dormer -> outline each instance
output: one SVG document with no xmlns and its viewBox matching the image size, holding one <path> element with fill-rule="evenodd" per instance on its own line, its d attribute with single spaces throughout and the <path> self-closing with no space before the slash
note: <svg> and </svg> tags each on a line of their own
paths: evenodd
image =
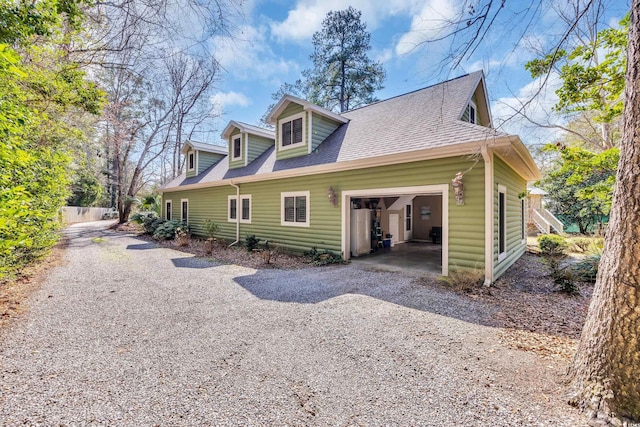
<svg viewBox="0 0 640 427">
<path fill-rule="evenodd" d="M 222 138 L 228 142 L 228 148 L 229 170 L 246 166 L 267 150 L 274 145 L 275 136 L 273 131 L 244 123 L 231 120 L 222 133 Z"/>
<path fill-rule="evenodd" d="M 279 160 L 306 155 L 311 153 L 332 133 L 341 125 L 349 121 L 343 116 L 291 95 L 285 95 L 276 105 L 268 116 L 267 122 L 274 125 L 276 129 L 275 135 L 276 159 Z"/>
<path fill-rule="evenodd" d="M 484 78 L 483 74 L 480 74 L 481 77 L 473 93 L 472 93 L 465 106 L 460 117 L 460 120 L 482 126 L 492 128 L 492 121 Z"/>
<path fill-rule="evenodd" d="M 186 175 L 188 178 L 198 175 L 211 166 L 219 161 L 227 155 L 227 149 L 223 147 L 219 146 L 191 141 L 187 141 L 182 147 L 181 152 L 185 157 L 185 165 Z"/>
</svg>

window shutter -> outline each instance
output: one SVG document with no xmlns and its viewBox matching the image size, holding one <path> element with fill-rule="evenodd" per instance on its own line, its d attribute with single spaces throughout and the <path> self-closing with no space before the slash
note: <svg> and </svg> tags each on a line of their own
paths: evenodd
<svg viewBox="0 0 640 427">
<path fill-rule="evenodd" d="M 242 219 L 245 220 L 249 220 L 250 218 L 250 199 L 246 198 L 242 199 Z"/>
<path fill-rule="evenodd" d="M 292 141 L 291 129 L 292 123 L 290 122 L 286 122 L 282 124 L 282 145 L 285 146 L 291 145 Z"/>
<path fill-rule="evenodd" d="M 293 197 L 285 197 L 285 218 L 284 218 L 286 222 L 294 222 L 295 220 L 295 198 Z"/>
<path fill-rule="evenodd" d="M 236 219 L 237 217 L 237 200 L 235 199 L 230 199 L 230 207 L 229 218 L 232 219 Z"/>
<path fill-rule="evenodd" d="M 299 143 L 303 141 L 302 118 L 298 118 L 300 119 L 295 119 L 293 122 L 293 143 Z"/>
<path fill-rule="evenodd" d="M 234 144 L 233 148 L 234 152 L 233 156 L 236 158 L 240 157 L 241 155 L 241 140 L 240 138 L 236 138 L 235 140 L 234 138 Z"/>
<path fill-rule="evenodd" d="M 304 196 L 299 196 L 301 197 L 296 197 L 296 222 L 306 222 L 306 197 Z"/>
</svg>

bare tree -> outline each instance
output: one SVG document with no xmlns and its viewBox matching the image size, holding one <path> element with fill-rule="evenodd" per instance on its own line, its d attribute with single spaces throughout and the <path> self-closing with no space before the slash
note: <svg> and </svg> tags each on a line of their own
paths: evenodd
<svg viewBox="0 0 640 427">
<path fill-rule="evenodd" d="M 137 193 L 148 181 L 150 176 L 156 173 L 158 160 L 162 160 L 166 152 L 178 145 L 186 123 L 195 125 L 211 112 L 206 110 L 210 92 L 215 79 L 218 68 L 216 61 L 197 60 L 182 54 L 178 54 L 164 60 L 160 70 L 146 70 L 141 74 L 135 74 L 126 68 L 114 68 L 103 75 L 102 82 L 107 90 L 109 101 L 104 117 L 104 131 L 105 143 L 113 160 L 110 172 L 110 181 L 116 196 L 116 201 L 121 223 L 127 220 Z M 191 118 L 191 113 L 196 110 L 200 111 L 194 122 Z"/>
</svg>

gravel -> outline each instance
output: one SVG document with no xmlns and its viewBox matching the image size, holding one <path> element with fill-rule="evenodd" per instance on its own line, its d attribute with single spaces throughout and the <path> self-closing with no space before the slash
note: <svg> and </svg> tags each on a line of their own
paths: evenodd
<svg viewBox="0 0 640 427">
<path fill-rule="evenodd" d="M 499 339 L 500 328 L 490 327 L 495 310 L 488 303 L 461 296 L 408 274 L 381 271 L 356 264 L 297 270 L 257 270 L 229 264 L 217 264 L 106 229 L 107 222 L 72 225 L 65 265 L 53 269 L 42 287 L 28 300 L 30 310 L 0 335 L 0 425 L 239 426 L 363 426 L 367 425 L 480 426 L 584 426 L 585 418 L 563 402 L 559 380 L 564 364 L 510 348 Z"/>
</svg>

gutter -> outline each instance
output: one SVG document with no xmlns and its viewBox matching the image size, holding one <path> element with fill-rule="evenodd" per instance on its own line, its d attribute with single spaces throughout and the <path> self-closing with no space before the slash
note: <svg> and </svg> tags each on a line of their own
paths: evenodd
<svg viewBox="0 0 640 427">
<path fill-rule="evenodd" d="M 494 235 L 493 228 L 494 221 L 493 202 L 493 153 L 490 154 L 486 143 L 481 147 L 481 153 L 484 159 L 485 185 L 485 235 L 485 277 L 484 286 L 490 286 L 493 281 L 493 239 Z"/>
<path fill-rule="evenodd" d="M 240 187 L 232 182 L 231 180 L 228 184 L 235 188 L 236 188 L 236 240 L 228 246 L 230 247 L 235 245 L 239 242 L 240 238 L 240 218 L 239 211 L 238 206 L 239 208 L 240 194 Z"/>
</svg>

